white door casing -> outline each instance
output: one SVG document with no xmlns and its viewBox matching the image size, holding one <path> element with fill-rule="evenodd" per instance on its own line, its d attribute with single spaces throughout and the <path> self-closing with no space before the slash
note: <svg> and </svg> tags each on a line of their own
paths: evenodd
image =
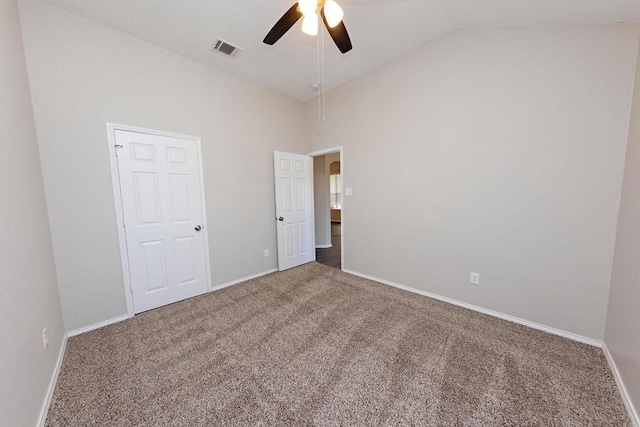
<svg viewBox="0 0 640 427">
<path fill-rule="evenodd" d="M 328 154 L 336 153 L 340 153 L 340 161 L 341 173 L 344 179 L 345 173 L 345 164 L 344 157 L 343 146 L 337 146 L 308 153 L 306 154 L 312 158 L 319 156 L 324 156 Z M 345 206 L 349 197 L 345 197 L 345 192 L 343 191 L 343 203 L 341 217 L 341 238 L 341 268 L 344 272 L 345 266 L 345 222 L 346 218 L 345 211 Z M 342 190 L 344 190 L 344 180 L 343 178 L 342 186 Z"/>
<path fill-rule="evenodd" d="M 278 267 L 280 271 L 310 262 L 315 260 L 315 241 L 313 201 L 312 160 L 309 156 L 274 151 L 274 167 L 277 237 L 278 259 Z"/>
<path fill-rule="evenodd" d="M 207 292 L 210 287 L 208 250 L 199 144 L 197 140 L 129 130 L 113 129 L 114 148 L 117 159 L 123 225 L 125 234 L 127 263 L 134 312 L 137 313 L 175 302 Z"/>
</svg>

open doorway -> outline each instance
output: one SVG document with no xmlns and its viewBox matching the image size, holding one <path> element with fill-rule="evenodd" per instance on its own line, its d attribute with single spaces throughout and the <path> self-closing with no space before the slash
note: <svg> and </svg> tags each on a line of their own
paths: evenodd
<svg viewBox="0 0 640 427">
<path fill-rule="evenodd" d="M 343 174 L 342 147 L 330 149 L 308 154 L 313 157 L 314 167 L 314 199 L 315 221 L 316 261 L 331 267 L 342 269 L 343 265 L 343 217 L 344 199 L 342 178 Z"/>
</svg>

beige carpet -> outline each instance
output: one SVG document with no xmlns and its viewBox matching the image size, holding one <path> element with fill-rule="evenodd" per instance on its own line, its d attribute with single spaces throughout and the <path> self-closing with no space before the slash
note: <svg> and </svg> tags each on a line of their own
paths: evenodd
<svg viewBox="0 0 640 427">
<path fill-rule="evenodd" d="M 142 314 L 135 318 L 70 339 L 46 424 L 52 426 L 111 425 L 123 426 L 250 425 L 303 425 L 558 426 L 622 426 L 630 423 L 602 350 L 363 279 L 316 263 L 270 275 Z"/>
</svg>

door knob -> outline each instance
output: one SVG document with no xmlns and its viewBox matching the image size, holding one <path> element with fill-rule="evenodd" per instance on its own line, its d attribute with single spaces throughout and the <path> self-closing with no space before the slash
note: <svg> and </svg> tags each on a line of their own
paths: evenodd
<svg viewBox="0 0 640 427">
<path fill-rule="evenodd" d="M 203 228 L 199 225 L 197 225 L 193 228 L 197 231 L 199 231 Z"/>
<path fill-rule="evenodd" d="M 278 218 L 279 221 L 284 221 L 284 217 L 281 216 L 279 217 Z"/>
</svg>

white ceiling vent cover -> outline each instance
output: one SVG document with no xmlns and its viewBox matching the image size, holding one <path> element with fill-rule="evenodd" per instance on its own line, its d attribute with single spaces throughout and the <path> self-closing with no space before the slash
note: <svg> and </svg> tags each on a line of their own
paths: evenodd
<svg viewBox="0 0 640 427">
<path fill-rule="evenodd" d="M 234 58 L 238 56 L 243 50 L 243 49 L 237 46 L 233 45 L 226 41 L 220 38 L 219 37 L 211 48 L 213 51 L 217 51 L 227 56 Z"/>
</svg>

